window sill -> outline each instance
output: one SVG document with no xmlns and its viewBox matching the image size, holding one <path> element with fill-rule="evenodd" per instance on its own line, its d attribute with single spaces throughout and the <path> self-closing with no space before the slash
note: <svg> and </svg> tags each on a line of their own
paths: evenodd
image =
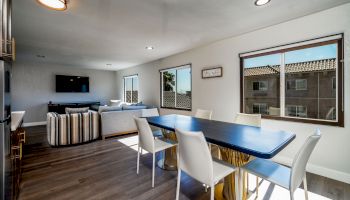
<svg viewBox="0 0 350 200">
<path fill-rule="evenodd" d="M 192 111 L 191 107 L 190 109 L 182 108 L 166 107 L 161 107 L 163 106 L 159 107 L 162 109 L 166 109 L 177 110 L 188 111 Z"/>
<path fill-rule="evenodd" d="M 298 122 L 303 123 L 316 124 L 332 126 L 344 127 L 344 122 L 342 121 L 334 122 L 330 121 L 326 121 L 310 119 L 302 118 L 284 117 L 274 116 L 262 115 L 262 118 L 265 119 L 277 120 L 284 121 Z"/>
</svg>

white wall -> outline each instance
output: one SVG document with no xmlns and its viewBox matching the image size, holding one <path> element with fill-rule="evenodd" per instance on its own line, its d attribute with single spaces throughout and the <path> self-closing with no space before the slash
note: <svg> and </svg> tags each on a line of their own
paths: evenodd
<svg viewBox="0 0 350 200">
<path fill-rule="evenodd" d="M 150 63 L 123 70 L 117 72 L 118 97 L 122 99 L 123 93 L 122 77 L 126 75 L 138 73 L 140 78 L 140 98 L 146 103 L 159 105 L 160 83 L 158 70 L 164 68 L 188 63 L 192 63 L 192 76 L 193 86 L 192 90 L 193 98 L 193 112 L 180 112 L 187 114 L 192 114 L 197 108 L 210 109 L 214 111 L 213 118 L 217 120 L 232 121 L 235 114 L 240 111 L 240 74 L 238 54 L 244 52 L 320 37 L 338 33 L 345 33 L 345 128 L 279 121 L 269 120 L 263 120 L 262 125 L 263 128 L 277 130 L 281 129 L 293 132 L 297 135 L 296 139 L 284 150 L 275 159 L 285 163 L 290 163 L 295 154 L 307 137 L 317 127 L 321 129 L 323 136 L 312 155 L 308 168 L 309 171 L 328 177 L 350 183 L 350 120 L 349 116 L 350 112 L 350 104 L 348 103 L 350 92 L 350 72 L 349 67 L 350 37 L 350 4 L 346 4 L 341 6 L 266 28 L 235 37 L 223 40 L 198 48 Z M 224 69 L 224 75 L 222 78 L 209 79 L 201 79 L 201 70 L 205 67 L 216 66 L 221 65 Z M 161 109 L 161 113 L 178 113 L 177 111 Z"/>
<path fill-rule="evenodd" d="M 42 122 L 46 121 L 47 105 L 49 101 L 57 102 L 92 101 L 101 101 L 101 103 L 105 103 L 109 100 L 116 96 L 115 83 L 115 71 L 108 71 L 84 69 L 41 63 L 28 63 L 20 61 L 15 61 L 12 70 L 12 86 L 11 90 L 12 104 L 12 111 L 25 110 L 26 114 L 24 118 L 24 123 Z M 84 76 L 88 76 L 90 80 L 90 93 L 55 93 L 55 74 L 71 75 Z"/>
</svg>

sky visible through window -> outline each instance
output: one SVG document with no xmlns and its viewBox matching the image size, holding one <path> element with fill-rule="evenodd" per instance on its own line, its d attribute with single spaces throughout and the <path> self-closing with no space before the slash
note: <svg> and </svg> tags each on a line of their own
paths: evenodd
<svg viewBox="0 0 350 200">
<path fill-rule="evenodd" d="M 335 58 L 337 57 L 337 44 L 329 44 L 331 45 L 326 45 L 317 47 L 309 48 L 298 50 L 287 52 L 285 54 L 285 60 L 286 64 L 302 62 L 317 60 Z M 262 66 L 271 65 L 278 65 L 280 64 L 281 54 L 271 54 L 273 55 L 262 56 L 253 58 L 245 59 L 244 60 L 244 67 L 247 68 Z"/>
<path fill-rule="evenodd" d="M 177 89 L 178 93 L 186 93 L 186 91 L 191 91 L 191 68 L 182 68 L 184 69 L 179 69 L 177 72 Z"/>
</svg>

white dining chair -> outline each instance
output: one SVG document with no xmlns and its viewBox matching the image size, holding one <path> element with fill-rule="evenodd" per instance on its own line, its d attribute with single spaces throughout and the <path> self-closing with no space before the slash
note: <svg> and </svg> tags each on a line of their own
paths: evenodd
<svg viewBox="0 0 350 200">
<path fill-rule="evenodd" d="M 237 113 L 235 120 L 234 118 L 234 123 L 245 125 L 260 127 L 261 127 L 261 114 L 253 114 Z"/>
<path fill-rule="evenodd" d="M 137 173 L 138 175 L 139 171 L 140 151 L 143 149 L 153 154 L 152 171 L 152 187 L 154 187 L 155 167 L 155 155 L 156 153 L 175 146 L 176 144 L 175 142 L 167 140 L 163 140 L 160 138 L 156 138 L 154 137 L 151 129 L 146 119 L 144 118 L 134 118 L 138 131 L 138 137 L 139 139 L 137 152 L 138 150 L 137 159 Z"/>
<path fill-rule="evenodd" d="M 176 134 L 178 141 L 178 154 L 177 152 L 178 160 L 178 176 L 177 181 L 176 200 L 178 200 L 180 191 L 181 176 L 181 172 L 183 171 L 190 176 L 200 182 L 211 187 L 210 199 L 214 200 L 214 188 L 215 184 L 228 175 L 234 172 L 237 168 L 229 164 L 219 160 L 213 160 L 204 136 L 202 132 L 195 132 L 176 130 Z M 238 175 L 234 175 L 237 182 L 238 180 Z M 238 193 L 238 187 L 236 183 L 237 188 L 235 188 Z"/>
<path fill-rule="evenodd" d="M 251 114 L 241 113 L 237 113 L 235 119 L 234 118 L 234 123 L 244 125 L 259 127 L 261 127 L 261 114 Z M 256 176 L 256 193 L 258 197 L 259 180 L 258 176 L 257 178 Z M 247 178 L 247 186 L 249 186 L 249 178 Z"/>
<path fill-rule="evenodd" d="M 194 117 L 198 118 L 211 120 L 212 116 L 212 111 L 210 110 L 197 109 L 197 110 Z"/>
<path fill-rule="evenodd" d="M 145 118 L 146 117 L 154 117 L 159 116 L 159 113 L 157 108 L 152 108 L 148 109 L 142 109 L 141 112 L 141 117 Z M 153 136 L 156 137 L 161 137 L 163 136 L 162 131 L 160 128 L 152 126 L 150 126 L 153 133 Z"/>
<path fill-rule="evenodd" d="M 260 177 L 266 180 L 282 187 L 290 191 L 290 199 L 294 200 L 294 192 L 300 185 L 302 181 L 303 183 L 306 200 L 308 199 L 307 187 L 306 172 L 306 166 L 310 156 L 317 143 L 321 137 L 321 132 L 317 129 L 314 134 L 308 137 L 308 138 L 296 155 L 293 161 L 291 168 L 281 165 L 272 161 L 258 158 L 250 162 L 241 168 L 243 170 Z"/>
</svg>

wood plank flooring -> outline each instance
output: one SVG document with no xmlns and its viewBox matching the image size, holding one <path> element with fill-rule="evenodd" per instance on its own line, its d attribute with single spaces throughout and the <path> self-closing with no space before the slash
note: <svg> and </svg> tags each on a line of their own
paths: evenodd
<svg viewBox="0 0 350 200">
<path fill-rule="evenodd" d="M 146 154 L 141 157 L 140 168 L 140 174 L 136 176 L 136 151 L 137 145 L 135 141 L 135 135 L 111 138 L 104 141 L 100 140 L 83 145 L 60 148 L 51 148 L 46 141 L 46 126 L 38 126 L 34 127 L 26 128 L 27 134 L 27 142 L 24 148 L 24 157 L 22 161 L 23 169 L 20 195 L 19 200 L 64 199 L 133 199 L 138 200 L 149 199 L 160 200 L 175 199 L 176 181 L 176 172 L 172 171 L 166 171 L 156 168 L 155 188 L 151 188 L 151 175 L 152 157 L 150 154 Z M 310 193 L 310 199 L 337 199 L 341 200 L 350 199 L 350 185 L 312 174 L 308 174 L 308 185 Z M 204 191 L 202 184 L 187 176 L 183 176 L 181 182 L 181 194 L 180 199 L 209 199 L 209 194 Z M 258 199 L 289 199 L 288 192 L 282 190 L 276 186 L 262 180 L 260 192 Z M 251 181 L 253 190 L 255 181 Z M 301 188 L 297 193 L 302 192 Z"/>
</svg>

